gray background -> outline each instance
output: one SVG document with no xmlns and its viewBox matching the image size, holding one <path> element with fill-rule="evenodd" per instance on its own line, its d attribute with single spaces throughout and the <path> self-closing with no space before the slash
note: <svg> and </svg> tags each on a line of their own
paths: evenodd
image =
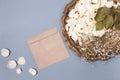
<svg viewBox="0 0 120 80">
<path fill-rule="evenodd" d="M 60 34 L 61 32 L 61 21 L 60 21 L 65 5 L 71 1 L 72 0 L 0 0 L 0 49 L 3 48 L 8 48 L 10 49 L 12 53 L 10 57 L 8 58 L 3 58 L 0 54 L 0 80 L 120 80 L 120 59 L 118 58 L 114 58 L 110 60 L 105 64 L 102 64 L 105 62 L 99 61 L 98 61 L 94 63 L 87 63 L 80 58 L 75 55 L 73 51 L 68 48 L 65 42 L 65 45 L 69 53 L 70 56 L 71 57 L 61 62 L 39 71 L 38 75 L 33 77 L 28 72 L 29 67 L 34 67 L 38 69 L 30 50 L 26 41 L 29 38 L 36 35 L 48 30 L 54 27 L 58 27 Z M 6 67 L 7 61 L 12 59 L 16 59 L 22 56 L 24 56 L 26 60 L 26 64 L 23 66 L 19 66 L 17 67 L 23 68 L 23 72 L 21 75 L 17 75 L 15 71 L 15 69 L 11 70 L 10 70 Z M 61 34 L 62 38 L 64 37 Z"/>
</svg>

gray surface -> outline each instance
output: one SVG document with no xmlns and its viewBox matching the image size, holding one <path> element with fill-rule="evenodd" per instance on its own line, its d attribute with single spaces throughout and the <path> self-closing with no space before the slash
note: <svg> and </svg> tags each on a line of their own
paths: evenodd
<svg viewBox="0 0 120 80">
<path fill-rule="evenodd" d="M 61 33 L 61 24 L 60 19 L 65 6 L 71 0 L 0 0 L 0 49 L 3 48 L 10 48 L 12 52 L 11 56 L 8 58 L 3 58 L 0 54 L 0 80 L 120 80 L 120 59 L 118 58 L 109 60 L 107 64 L 103 64 L 103 62 L 99 61 L 91 64 L 86 63 L 81 59 L 76 56 L 73 51 L 72 51 L 66 46 L 68 51 L 71 57 L 61 62 L 39 71 L 38 75 L 34 77 L 32 76 L 28 73 L 28 68 L 33 67 L 37 68 L 37 66 L 34 60 L 30 50 L 26 41 L 29 38 L 33 36 L 41 33 L 50 29 L 54 27 L 58 27 L 58 28 Z M 26 65 L 22 66 L 18 66 L 18 67 L 22 67 L 24 72 L 20 75 L 15 74 L 15 69 L 13 70 L 9 70 L 6 66 L 7 61 L 11 59 L 16 59 L 21 56 L 24 56 L 26 60 Z"/>
</svg>

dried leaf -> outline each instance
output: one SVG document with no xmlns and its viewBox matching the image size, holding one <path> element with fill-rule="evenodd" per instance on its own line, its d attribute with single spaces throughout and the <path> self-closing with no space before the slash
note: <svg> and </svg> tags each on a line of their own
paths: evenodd
<svg viewBox="0 0 120 80">
<path fill-rule="evenodd" d="M 105 28 L 108 29 L 112 27 L 113 23 L 113 16 L 112 15 L 108 15 L 105 19 Z"/>
<path fill-rule="evenodd" d="M 115 20 L 114 25 L 116 25 L 120 23 L 120 13 L 116 13 L 115 16 L 115 18 L 116 22 Z"/>
<path fill-rule="evenodd" d="M 95 15 L 95 20 L 98 22 L 102 21 L 102 19 L 103 21 L 106 16 L 105 14 L 97 13 L 96 17 Z"/>
<path fill-rule="evenodd" d="M 100 30 L 104 29 L 104 23 L 102 22 L 98 22 L 96 25 L 96 30 Z"/>
<path fill-rule="evenodd" d="M 106 7 L 102 7 L 100 8 L 99 8 L 95 17 L 95 20 L 98 22 L 102 21 L 102 19 L 103 21 L 105 17 L 109 14 L 110 14 L 110 9 Z"/>
<path fill-rule="evenodd" d="M 110 13 L 110 8 L 104 7 L 100 7 L 102 8 L 99 8 L 97 12 L 100 13 L 104 13 L 102 12 L 106 13 Z"/>
</svg>

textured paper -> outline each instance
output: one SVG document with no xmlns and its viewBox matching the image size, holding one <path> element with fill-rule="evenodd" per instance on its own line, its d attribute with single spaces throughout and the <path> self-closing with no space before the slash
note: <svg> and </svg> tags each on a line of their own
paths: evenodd
<svg viewBox="0 0 120 80">
<path fill-rule="evenodd" d="M 56 63 L 65 59 L 69 57 L 68 53 L 63 43 L 59 33 L 57 29 L 58 28 L 54 28 L 50 30 L 39 35 L 29 39 L 28 42 L 30 48 L 32 52 L 37 64 L 40 69 L 44 68 Z"/>
</svg>

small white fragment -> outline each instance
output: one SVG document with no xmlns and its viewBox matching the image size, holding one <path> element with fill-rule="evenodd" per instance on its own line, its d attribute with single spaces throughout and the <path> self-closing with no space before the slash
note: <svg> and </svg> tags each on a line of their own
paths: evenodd
<svg viewBox="0 0 120 80">
<path fill-rule="evenodd" d="M 1 49 L 1 55 L 4 57 L 8 57 L 10 54 L 10 50 L 6 48 L 2 48 L 4 49 Z"/>
<path fill-rule="evenodd" d="M 22 69 L 21 68 L 17 68 L 16 71 L 17 74 L 21 74 L 22 73 Z"/>
<path fill-rule="evenodd" d="M 37 70 L 33 68 L 30 68 L 28 72 L 33 76 L 37 75 Z"/>
<path fill-rule="evenodd" d="M 19 57 L 17 61 L 18 64 L 21 65 L 25 65 L 25 61 L 26 62 L 24 57 Z"/>
<path fill-rule="evenodd" d="M 13 69 L 17 67 L 17 64 L 15 60 L 9 60 L 7 64 L 7 66 L 9 69 Z"/>
</svg>

